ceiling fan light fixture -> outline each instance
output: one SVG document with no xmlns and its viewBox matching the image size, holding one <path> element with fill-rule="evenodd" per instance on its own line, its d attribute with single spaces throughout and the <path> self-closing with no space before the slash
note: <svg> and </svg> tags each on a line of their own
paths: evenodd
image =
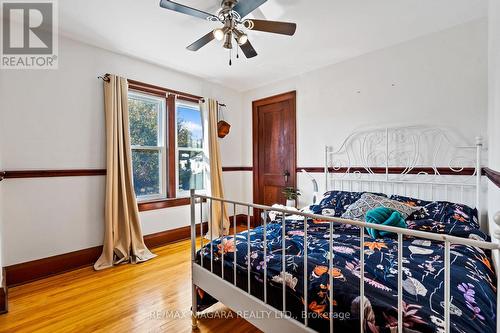
<svg viewBox="0 0 500 333">
<path fill-rule="evenodd" d="M 213 29 L 213 34 L 216 40 L 221 41 L 224 39 L 225 34 L 222 28 L 218 28 L 214 30 Z"/>
<path fill-rule="evenodd" d="M 250 30 L 292 36 L 296 33 L 297 24 L 289 22 L 285 22 L 256 19 L 246 19 L 247 16 L 266 2 L 268 0 L 221 0 L 220 8 L 215 15 L 201 10 L 177 3 L 171 0 L 160 0 L 160 7 L 169 10 L 201 19 L 211 22 L 222 23 L 224 27 L 210 30 L 203 36 L 186 48 L 191 51 L 197 51 L 215 39 L 223 42 L 223 48 L 232 51 L 234 42 L 238 52 L 239 48 L 248 59 L 252 58 L 258 55 L 247 35 L 244 31 Z M 230 66 L 232 52 L 229 52 L 230 56 Z M 236 58 L 238 54 L 236 51 Z"/>
<path fill-rule="evenodd" d="M 240 30 L 234 29 L 234 33 L 237 41 L 239 45 L 241 45 L 245 44 L 248 40 L 248 36 Z"/>
</svg>

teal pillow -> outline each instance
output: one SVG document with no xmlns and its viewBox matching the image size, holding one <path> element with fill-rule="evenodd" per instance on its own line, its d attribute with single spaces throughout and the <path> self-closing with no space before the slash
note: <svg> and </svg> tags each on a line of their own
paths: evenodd
<svg viewBox="0 0 500 333">
<path fill-rule="evenodd" d="M 373 209 L 369 210 L 366 214 L 366 222 L 369 223 L 391 226 L 402 228 L 407 228 L 406 222 L 402 216 L 399 212 L 385 207 L 380 207 Z M 371 228 L 366 228 L 367 232 L 371 237 L 376 238 L 384 237 L 393 235 L 394 233 L 386 231 L 378 230 Z"/>
</svg>

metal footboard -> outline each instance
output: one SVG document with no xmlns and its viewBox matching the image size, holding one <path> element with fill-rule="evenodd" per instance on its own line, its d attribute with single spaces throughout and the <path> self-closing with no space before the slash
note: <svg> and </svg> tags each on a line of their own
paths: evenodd
<svg viewBox="0 0 500 333">
<path fill-rule="evenodd" d="M 191 191 L 191 226 L 193 293 L 192 302 L 193 326 L 197 325 L 197 299 L 196 286 L 200 287 L 237 313 L 248 311 L 268 311 L 268 316 L 264 321 L 257 318 L 245 318 L 260 329 L 266 332 L 280 331 L 299 332 L 314 332 L 308 325 L 308 281 L 307 262 L 308 258 L 307 245 L 308 232 L 307 227 L 307 218 L 319 219 L 323 222 L 329 222 L 329 248 L 330 252 L 329 265 L 330 273 L 333 267 L 333 224 L 346 224 L 360 228 L 360 332 L 365 332 L 364 303 L 365 268 L 364 251 L 364 233 L 366 227 L 397 234 L 398 246 L 397 264 L 398 320 L 398 332 L 403 332 L 403 291 L 402 287 L 403 257 L 403 236 L 410 236 L 428 240 L 444 242 L 444 283 L 445 287 L 444 314 L 445 332 L 450 332 L 450 248 L 451 244 L 471 246 L 495 252 L 500 249 L 499 244 L 471 239 L 381 225 L 370 224 L 360 221 L 324 216 L 255 204 L 235 201 L 202 195 L 198 195 Z M 203 206 L 205 201 L 208 206 L 209 222 L 213 224 L 211 208 L 213 202 L 220 202 L 232 208 L 233 216 L 234 239 L 236 245 L 236 218 L 238 209 L 246 214 L 246 229 L 251 230 L 251 216 L 252 210 L 259 210 L 265 212 L 278 212 L 282 218 L 282 281 L 283 285 L 282 298 L 282 310 L 271 307 L 267 302 L 267 268 L 264 264 L 264 275 L 263 284 L 264 294 L 263 301 L 251 295 L 250 233 L 247 233 L 247 280 L 247 290 L 238 288 L 236 272 L 237 268 L 236 254 L 233 261 L 234 277 L 233 284 L 214 273 L 213 256 L 213 245 L 214 235 L 210 233 L 210 268 L 204 266 L 204 260 L 208 259 L 201 255 L 200 264 L 196 260 L 197 249 L 196 244 L 196 224 L 201 223 L 201 234 L 203 235 Z M 286 273 L 285 214 L 304 216 L 304 297 L 303 322 L 294 319 L 287 315 L 286 308 Z M 334 332 L 333 317 L 333 276 L 329 274 L 330 332 Z M 265 231 L 263 238 L 264 252 L 264 263 L 267 257 L 267 239 Z M 499 308 L 497 296 L 497 314 L 496 318 L 497 332 L 500 332 Z M 221 262 L 222 272 L 224 278 L 224 257 L 222 252 Z M 199 217 L 195 212 L 199 204 Z M 203 237 L 201 237 L 201 249 L 204 245 Z M 497 278 L 497 291 L 500 287 L 500 283 Z M 263 220 L 265 230 L 267 222 Z"/>
</svg>

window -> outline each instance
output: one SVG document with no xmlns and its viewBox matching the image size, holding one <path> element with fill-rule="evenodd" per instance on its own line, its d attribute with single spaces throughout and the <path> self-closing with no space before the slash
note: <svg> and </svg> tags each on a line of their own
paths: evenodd
<svg viewBox="0 0 500 333">
<path fill-rule="evenodd" d="M 196 190 L 203 190 L 205 177 L 205 162 L 203 148 L 203 129 L 201 112 L 198 104 L 181 101 L 177 102 L 176 109 L 177 137 L 177 196 L 185 196 L 189 195 L 189 190 L 192 188 Z"/>
<path fill-rule="evenodd" d="M 139 200 L 166 198 L 166 185 L 164 181 L 166 178 L 166 149 L 165 120 L 166 108 L 165 99 L 154 96 L 136 92 L 130 92 L 128 97 L 129 105 L 129 120 L 132 155 L 132 163 L 135 194 Z"/>
<path fill-rule="evenodd" d="M 129 80 L 129 121 L 131 141 L 133 176 L 135 194 L 139 202 L 139 210 L 143 206 L 147 210 L 148 201 L 153 201 L 155 209 L 190 203 L 188 198 L 190 189 L 201 191 L 205 188 L 206 158 L 203 149 L 203 124 L 201 111 L 196 97 L 176 98 L 165 89 Z"/>
</svg>

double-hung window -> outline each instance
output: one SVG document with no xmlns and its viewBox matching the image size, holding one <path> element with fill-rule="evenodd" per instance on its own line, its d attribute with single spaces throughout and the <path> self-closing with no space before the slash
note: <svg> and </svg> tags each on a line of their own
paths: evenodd
<svg viewBox="0 0 500 333">
<path fill-rule="evenodd" d="M 132 153 L 132 160 L 134 188 L 138 200 L 146 200 L 166 198 L 167 194 L 166 181 L 167 177 L 166 162 L 167 147 L 166 142 L 166 128 L 165 124 L 166 114 L 166 102 L 164 98 L 137 92 L 129 92 L 128 100 L 129 104 L 129 112 L 130 134 Z"/>
<path fill-rule="evenodd" d="M 178 199 L 188 197 L 190 188 L 201 192 L 205 187 L 206 165 L 206 158 L 204 152 L 204 133 L 202 116 L 199 104 L 195 98 L 186 98 L 176 97 L 165 89 L 135 82 L 129 86 L 128 103 L 134 189 L 138 202 L 161 201 L 166 205 L 159 205 L 158 208 L 187 203 L 186 199 Z"/>
<path fill-rule="evenodd" d="M 189 189 L 204 190 L 205 172 L 205 161 L 203 147 L 203 126 L 200 108 L 198 103 L 187 102 L 183 101 L 177 101 L 176 106 L 177 140 L 176 146 L 177 150 L 177 197 L 189 196 Z"/>
</svg>

